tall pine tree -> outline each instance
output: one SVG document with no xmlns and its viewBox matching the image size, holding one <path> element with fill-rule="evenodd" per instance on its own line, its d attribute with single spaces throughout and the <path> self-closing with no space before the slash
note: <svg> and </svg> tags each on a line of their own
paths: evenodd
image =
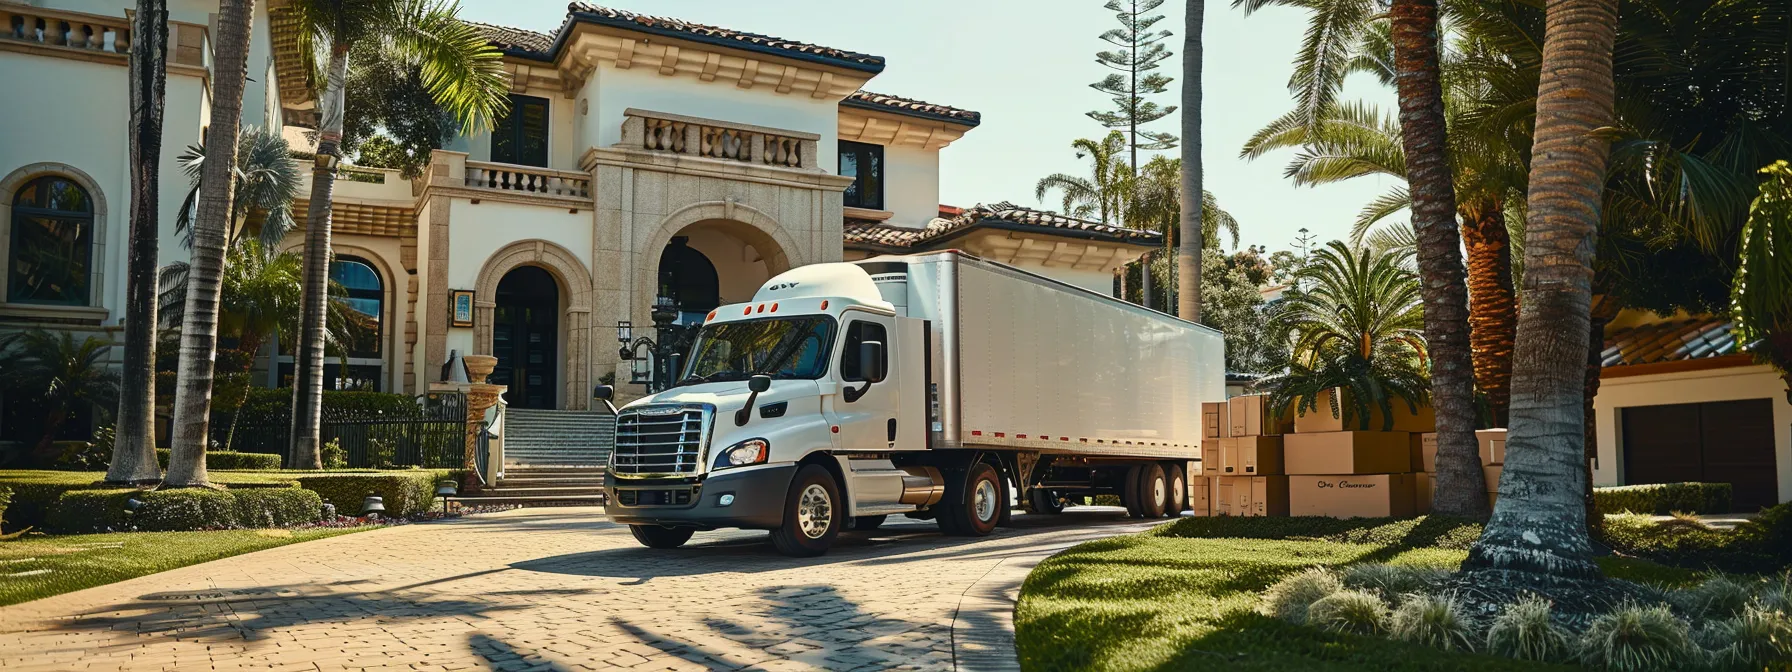
<svg viewBox="0 0 1792 672">
<path fill-rule="evenodd" d="M 1110 0 L 1104 7 L 1115 12 L 1121 27 L 1104 32 L 1099 38 L 1117 48 L 1098 52 L 1096 58 L 1098 63 L 1115 71 L 1090 87 L 1112 96 L 1115 108 L 1110 111 L 1090 111 L 1087 115 L 1108 128 L 1124 130 L 1128 135 L 1129 163 L 1135 176 L 1140 165 L 1138 151 L 1167 150 L 1178 146 L 1178 136 L 1172 133 L 1144 131 L 1139 127 L 1174 113 L 1176 106 L 1160 107 L 1157 103 L 1146 100 L 1146 96 L 1164 93 L 1173 78 L 1155 71 L 1161 62 L 1173 55 L 1162 42 L 1173 34 L 1169 30 L 1153 31 L 1152 27 L 1162 19 L 1162 15 L 1145 15 L 1161 5 L 1165 0 Z"/>
</svg>

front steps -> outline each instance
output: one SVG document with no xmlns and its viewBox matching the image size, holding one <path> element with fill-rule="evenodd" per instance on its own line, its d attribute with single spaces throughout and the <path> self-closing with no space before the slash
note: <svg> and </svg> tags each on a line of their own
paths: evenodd
<svg viewBox="0 0 1792 672">
<path fill-rule="evenodd" d="M 504 424 L 504 469 L 501 476 L 481 492 L 457 499 L 468 505 L 591 506 L 604 504 L 603 477 L 614 442 L 614 416 L 602 411 L 571 411 L 510 408 L 506 410 Z"/>
<path fill-rule="evenodd" d="M 604 472 L 603 467 L 540 467 L 512 465 L 493 484 L 477 493 L 473 493 L 455 498 L 460 503 L 471 506 L 494 505 L 554 506 L 596 506 L 605 504 L 602 485 Z"/>
</svg>

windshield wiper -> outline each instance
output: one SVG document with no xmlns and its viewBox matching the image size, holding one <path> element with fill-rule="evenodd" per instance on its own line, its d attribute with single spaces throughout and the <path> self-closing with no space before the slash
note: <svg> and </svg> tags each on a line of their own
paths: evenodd
<svg viewBox="0 0 1792 672">
<path fill-rule="evenodd" d="M 734 370 L 722 370 L 703 376 L 689 376 L 679 381 L 675 386 L 679 386 L 736 380 L 746 380 L 750 375 Z"/>
</svg>

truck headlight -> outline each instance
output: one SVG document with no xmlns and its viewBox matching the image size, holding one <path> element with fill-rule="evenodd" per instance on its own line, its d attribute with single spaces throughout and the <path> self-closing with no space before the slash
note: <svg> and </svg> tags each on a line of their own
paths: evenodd
<svg viewBox="0 0 1792 672">
<path fill-rule="evenodd" d="M 716 470 L 764 463 L 769 458 L 769 442 L 760 438 L 754 438 L 739 442 L 722 451 L 718 456 L 715 465 Z"/>
</svg>

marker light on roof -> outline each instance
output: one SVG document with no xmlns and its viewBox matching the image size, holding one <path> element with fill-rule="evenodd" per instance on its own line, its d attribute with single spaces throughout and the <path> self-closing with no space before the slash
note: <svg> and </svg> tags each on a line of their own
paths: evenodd
<svg viewBox="0 0 1792 672">
<path fill-rule="evenodd" d="M 742 315 L 751 315 L 753 310 L 751 305 L 747 305 Z"/>
<path fill-rule="evenodd" d="M 775 313 L 776 312 L 777 312 L 778 307 L 778 303 L 774 302 L 771 306 L 771 312 Z"/>
<path fill-rule="evenodd" d="M 828 308 L 829 302 L 826 300 L 822 300 L 820 304 L 820 310 L 825 310 Z"/>
<path fill-rule="evenodd" d="M 713 310 L 708 313 L 705 321 L 712 321 L 716 318 L 717 311 Z"/>
</svg>

